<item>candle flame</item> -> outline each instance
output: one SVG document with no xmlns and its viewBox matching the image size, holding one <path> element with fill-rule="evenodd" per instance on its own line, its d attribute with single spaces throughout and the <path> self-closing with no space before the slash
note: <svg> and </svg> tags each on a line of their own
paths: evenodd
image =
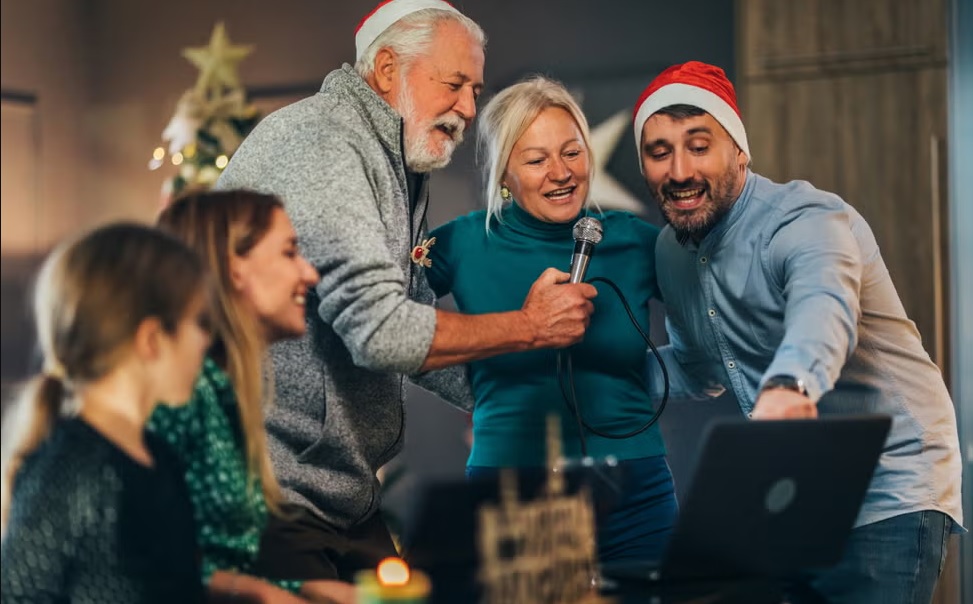
<svg viewBox="0 0 973 604">
<path fill-rule="evenodd" d="M 401 558 L 389 557 L 380 562 L 377 569 L 377 577 L 380 584 L 390 586 L 400 586 L 409 583 L 410 574 L 409 567 Z"/>
</svg>

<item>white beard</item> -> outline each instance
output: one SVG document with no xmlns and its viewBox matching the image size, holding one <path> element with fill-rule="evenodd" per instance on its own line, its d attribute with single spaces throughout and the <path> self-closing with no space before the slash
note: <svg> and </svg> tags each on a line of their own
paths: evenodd
<svg viewBox="0 0 973 604">
<path fill-rule="evenodd" d="M 405 162 L 409 170 L 416 173 L 425 173 L 445 167 L 450 161 L 454 150 L 463 139 L 465 123 L 460 117 L 451 112 L 423 123 L 418 123 L 414 100 L 403 76 L 401 83 L 401 93 L 397 100 L 397 108 L 405 123 Z M 439 126 L 446 126 L 454 129 L 450 139 L 444 141 L 434 150 L 435 144 L 432 140 L 433 132 Z"/>
</svg>

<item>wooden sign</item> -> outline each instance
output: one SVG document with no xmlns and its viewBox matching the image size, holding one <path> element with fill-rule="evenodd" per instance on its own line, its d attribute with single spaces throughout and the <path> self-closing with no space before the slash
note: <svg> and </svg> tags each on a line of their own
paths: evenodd
<svg viewBox="0 0 973 604">
<path fill-rule="evenodd" d="M 484 602 L 488 604 L 509 604 L 585 603 L 602 601 L 597 592 L 596 544 L 593 506 L 589 490 L 585 487 L 574 494 L 565 494 L 561 454 L 560 425 L 556 416 L 550 416 L 547 424 L 548 458 L 548 480 L 541 495 L 532 501 L 520 501 L 515 470 L 507 468 L 501 472 L 501 489 L 499 505 L 485 504 L 479 508 L 479 531 L 480 581 L 484 589 Z"/>
</svg>

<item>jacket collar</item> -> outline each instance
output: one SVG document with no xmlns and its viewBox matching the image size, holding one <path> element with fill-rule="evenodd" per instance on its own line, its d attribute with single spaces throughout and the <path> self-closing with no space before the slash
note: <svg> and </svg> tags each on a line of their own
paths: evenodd
<svg viewBox="0 0 973 604">
<path fill-rule="evenodd" d="M 402 117 L 384 100 L 378 96 L 352 66 L 346 63 L 341 68 L 330 73 L 325 79 L 321 87 L 321 92 L 329 92 L 354 98 L 356 102 L 352 104 L 373 128 L 380 142 L 390 152 L 402 160 L 403 146 L 402 148 L 403 122 Z"/>
</svg>

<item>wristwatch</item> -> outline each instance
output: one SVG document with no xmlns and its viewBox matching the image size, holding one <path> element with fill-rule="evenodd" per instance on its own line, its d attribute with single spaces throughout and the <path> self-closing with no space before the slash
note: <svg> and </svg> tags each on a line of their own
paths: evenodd
<svg viewBox="0 0 973 604">
<path fill-rule="evenodd" d="M 806 396 L 807 390 L 804 381 L 789 375 L 775 375 L 767 379 L 761 389 L 761 392 L 774 389 L 785 389 L 793 391 Z"/>
</svg>

